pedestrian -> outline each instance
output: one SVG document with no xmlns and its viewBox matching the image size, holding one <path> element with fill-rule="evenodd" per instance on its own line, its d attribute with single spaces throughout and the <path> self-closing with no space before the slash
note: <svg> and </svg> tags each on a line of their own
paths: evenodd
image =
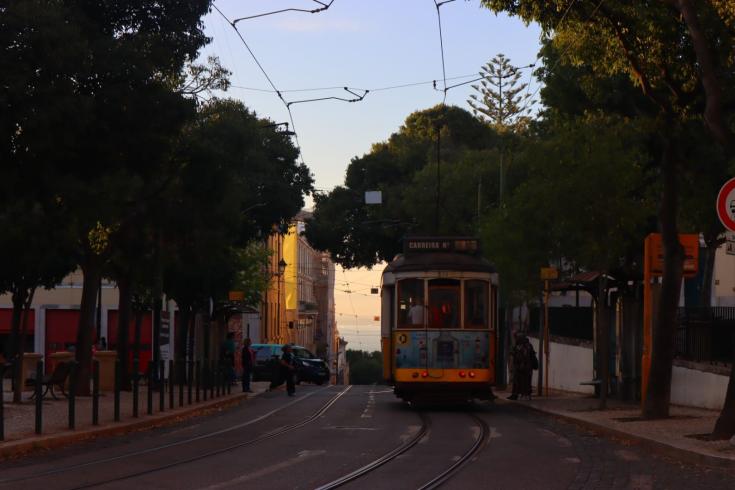
<svg viewBox="0 0 735 490">
<path fill-rule="evenodd" d="M 511 352 L 512 360 L 512 374 L 513 376 L 512 393 L 507 399 L 516 400 L 519 398 L 531 399 L 533 370 L 538 368 L 538 361 L 535 351 L 528 338 L 522 332 L 516 332 L 514 336 L 515 338 L 515 345 Z"/>
<path fill-rule="evenodd" d="M 282 374 L 282 379 L 285 378 L 288 396 L 295 396 L 295 381 L 294 377 L 296 370 L 296 363 L 291 344 L 285 344 L 282 349 L 283 350 L 283 354 L 281 358 L 280 363 Z"/>
<path fill-rule="evenodd" d="M 243 342 L 242 352 L 241 350 L 242 366 L 243 370 L 242 375 L 242 388 L 243 392 L 252 393 L 251 386 L 252 373 L 255 359 L 255 353 L 251 346 L 252 343 L 250 338 L 245 338 Z"/>
</svg>

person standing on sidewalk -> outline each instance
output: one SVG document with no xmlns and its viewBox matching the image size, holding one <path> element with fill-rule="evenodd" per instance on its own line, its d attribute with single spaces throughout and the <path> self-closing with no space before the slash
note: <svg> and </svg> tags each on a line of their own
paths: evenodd
<svg viewBox="0 0 735 490">
<path fill-rule="evenodd" d="M 296 361 L 291 344 L 285 344 L 282 349 L 284 351 L 280 361 L 281 369 L 286 382 L 288 396 L 295 396 L 295 381 L 294 377 L 296 370 Z"/>
<path fill-rule="evenodd" d="M 251 339 L 249 338 L 244 339 L 241 353 L 243 373 L 242 374 L 242 388 L 243 392 L 252 393 L 251 387 L 251 383 L 254 360 L 255 353 L 251 347 Z"/>
<path fill-rule="evenodd" d="M 530 400 L 532 389 L 532 378 L 533 370 L 538 368 L 538 361 L 535 351 L 528 338 L 522 332 L 516 332 L 515 337 L 515 345 L 511 352 L 513 371 L 513 382 L 512 394 L 507 398 L 513 400 L 525 397 Z"/>
</svg>

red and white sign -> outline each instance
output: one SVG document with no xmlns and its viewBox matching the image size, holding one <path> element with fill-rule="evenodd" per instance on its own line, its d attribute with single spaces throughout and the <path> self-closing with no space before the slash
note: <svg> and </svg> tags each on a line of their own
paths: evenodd
<svg viewBox="0 0 735 490">
<path fill-rule="evenodd" d="M 716 206 L 718 217 L 727 230 L 734 231 L 735 233 L 735 178 L 732 178 L 725 183 L 720 190 L 717 199 Z"/>
</svg>

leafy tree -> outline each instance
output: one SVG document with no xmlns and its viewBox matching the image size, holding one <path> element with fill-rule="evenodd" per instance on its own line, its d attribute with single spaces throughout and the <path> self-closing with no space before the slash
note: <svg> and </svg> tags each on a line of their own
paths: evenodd
<svg viewBox="0 0 735 490">
<path fill-rule="evenodd" d="M 192 103 L 170 89 L 168 80 L 180 73 L 186 61 L 194 59 L 206 40 L 202 30 L 201 17 L 208 11 L 211 0 L 181 2 L 152 0 L 104 2 L 49 2 L 32 0 L 11 2 L 0 14 L 2 24 L 0 66 L 13 77 L 2 88 L 4 107 L 1 131 L 3 161 L 22 167 L 25 176 L 42 176 L 46 201 L 58 202 L 78 245 L 74 257 L 84 273 L 84 278 L 76 354 L 80 369 L 79 392 L 88 392 L 96 293 L 104 265 L 111 256 L 110 236 L 130 218 L 140 199 L 147 180 L 158 173 L 160 164 L 165 161 L 172 140 L 194 108 Z"/>
<path fill-rule="evenodd" d="M 553 39 L 570 61 L 591 66 L 598 73 L 628 75 L 657 109 L 658 134 L 660 139 L 658 150 L 661 173 L 661 192 L 659 218 L 664 246 L 664 274 L 657 321 L 654 326 L 652 359 L 649 382 L 643 412 L 646 417 L 668 417 L 673 352 L 673 332 L 683 267 L 683 251 L 678 239 L 679 172 L 685 165 L 681 156 L 682 128 L 692 115 L 705 106 L 702 119 L 716 140 L 726 147 L 732 146 L 731 128 L 732 115 L 725 112 L 727 97 L 734 92 L 722 89 L 733 84 L 733 19 L 724 1 L 695 5 L 687 0 L 655 3 L 643 9 L 625 2 L 600 2 L 596 4 L 578 4 L 563 13 L 553 4 L 536 0 L 484 0 L 482 4 L 496 11 L 505 11 L 529 21 L 536 21 Z M 735 379 L 731 383 L 735 405 Z M 732 426 L 735 431 L 735 415 Z"/>
<path fill-rule="evenodd" d="M 274 129 L 271 121 L 259 119 L 240 102 L 232 100 L 213 100 L 200 106 L 196 120 L 186 128 L 177 151 L 177 157 L 183 164 L 168 189 L 161 210 L 166 225 L 162 230 L 167 259 L 164 265 L 164 289 L 177 303 L 181 316 L 176 351 L 180 357 L 186 352 L 188 333 L 196 312 L 208 309 L 210 298 L 218 301 L 226 299 L 228 291 L 234 288 L 245 291 L 247 300 L 254 304 L 267 284 L 262 269 L 268 254 L 257 242 L 272 231 L 274 225 L 285 224 L 304 206 L 304 194 L 311 192 L 313 180 L 306 166 L 297 162 L 298 152 L 287 135 Z"/>
<path fill-rule="evenodd" d="M 315 209 L 313 217 L 307 224 L 306 236 L 315 248 L 329 250 L 337 262 L 346 267 L 371 266 L 381 261 L 390 260 L 402 249 L 401 242 L 405 233 L 456 234 L 472 234 L 477 228 L 478 203 L 490 203 L 497 194 L 488 170 L 497 159 L 490 158 L 498 140 L 497 134 L 466 111 L 457 107 L 438 106 L 408 115 L 404 125 L 385 142 L 374 144 L 370 153 L 353 159 L 348 167 L 344 185 L 336 188 L 328 194 L 315 196 Z M 380 206 L 366 206 L 363 202 L 364 191 L 382 190 L 383 202 Z M 487 184 L 480 199 L 460 199 L 459 196 L 477 195 L 477 182 L 481 177 Z"/>
<path fill-rule="evenodd" d="M 516 128 L 524 123 L 524 118 L 530 110 L 529 98 L 530 94 L 522 94 L 523 90 L 527 87 L 527 83 L 519 83 L 522 74 L 503 53 L 499 53 L 486 64 L 481 67 L 480 75 L 483 77 L 478 84 L 471 86 L 479 94 L 471 94 L 467 102 L 472 109 L 473 114 L 501 131 L 511 128 Z"/>
<path fill-rule="evenodd" d="M 379 384 L 383 382 L 382 375 L 382 354 L 379 350 L 370 353 L 363 351 L 347 350 L 346 355 L 350 370 L 350 384 Z"/>
</svg>

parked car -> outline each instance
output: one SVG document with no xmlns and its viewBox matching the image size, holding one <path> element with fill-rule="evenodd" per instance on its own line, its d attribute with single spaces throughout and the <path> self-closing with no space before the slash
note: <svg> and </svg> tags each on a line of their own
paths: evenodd
<svg viewBox="0 0 735 490">
<path fill-rule="evenodd" d="M 310 382 L 320 385 L 329 381 L 330 375 L 328 364 L 324 360 L 319 358 L 304 347 L 295 345 L 293 348 L 297 366 L 296 379 L 297 382 L 303 381 Z M 255 363 L 253 369 L 253 381 L 269 381 L 272 379 L 274 370 L 279 368 L 279 361 L 282 355 L 282 350 L 283 344 L 254 344 L 250 347 L 255 351 Z"/>
</svg>

